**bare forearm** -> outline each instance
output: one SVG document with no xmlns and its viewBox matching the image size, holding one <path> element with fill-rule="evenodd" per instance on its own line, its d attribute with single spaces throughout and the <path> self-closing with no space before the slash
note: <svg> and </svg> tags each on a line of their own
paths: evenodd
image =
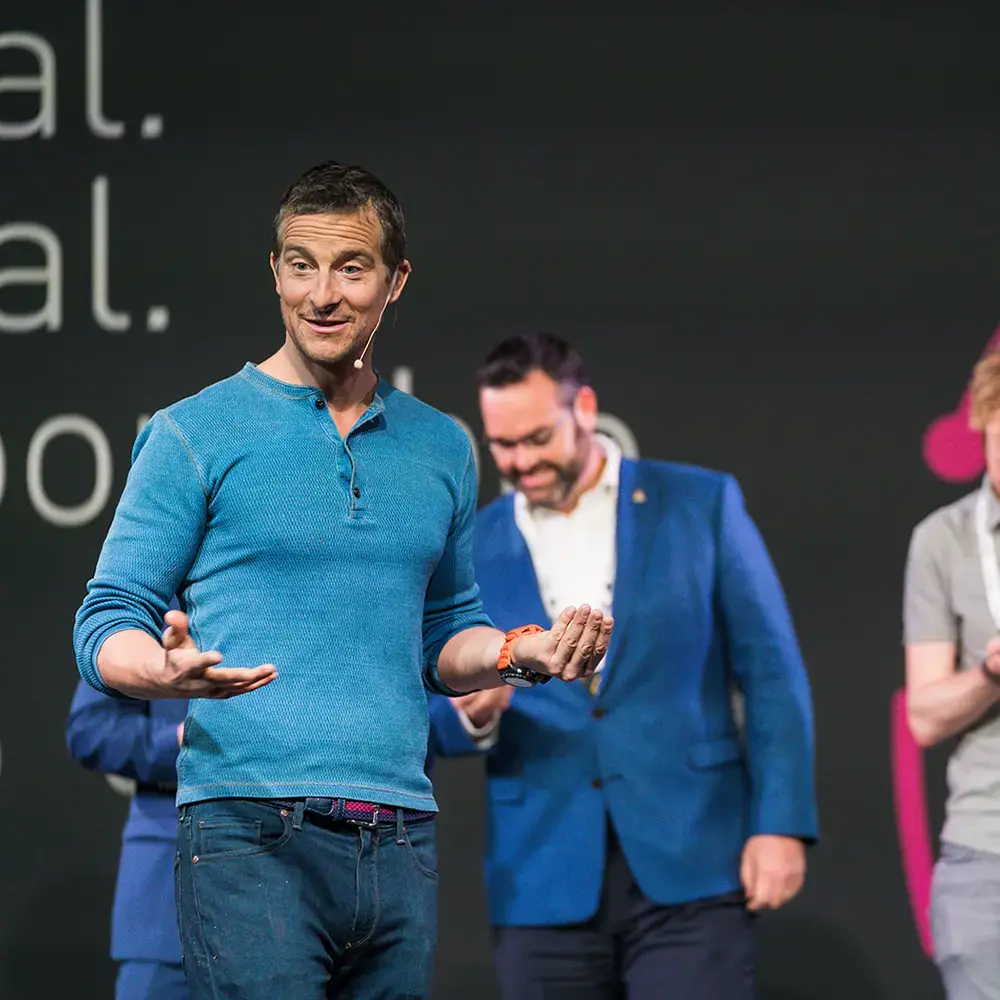
<svg viewBox="0 0 1000 1000">
<path fill-rule="evenodd" d="M 921 746 L 928 747 L 967 729 L 982 717 L 986 711 L 1000 700 L 1000 685 L 991 682 L 980 669 L 970 669 L 957 672 L 949 677 L 907 691 L 907 710 L 909 726 L 914 737 Z"/>
<path fill-rule="evenodd" d="M 613 619 L 586 604 L 579 608 L 567 607 L 548 630 L 532 624 L 518 629 L 509 646 L 509 667 L 519 668 L 523 680 L 533 683 L 538 680 L 534 673 L 569 681 L 593 674 L 606 653 L 613 627 Z M 505 681 L 497 669 L 506 634 L 492 628 L 479 626 L 463 630 L 451 638 L 442 649 L 438 659 L 438 676 L 451 690 L 459 693 L 499 688 Z"/>
<path fill-rule="evenodd" d="M 101 646 L 97 658 L 97 668 L 105 683 L 110 687 L 126 696 L 148 700 L 173 696 L 169 692 L 165 692 L 152 680 L 164 659 L 164 650 L 161 644 L 147 633 L 138 629 L 130 629 L 112 634 Z"/>
<path fill-rule="evenodd" d="M 442 682 L 452 690 L 461 693 L 500 687 L 504 683 L 497 670 L 497 661 L 504 638 L 504 633 L 491 628 L 477 626 L 462 631 L 451 638 L 442 649 L 438 661 L 438 674 Z"/>
</svg>

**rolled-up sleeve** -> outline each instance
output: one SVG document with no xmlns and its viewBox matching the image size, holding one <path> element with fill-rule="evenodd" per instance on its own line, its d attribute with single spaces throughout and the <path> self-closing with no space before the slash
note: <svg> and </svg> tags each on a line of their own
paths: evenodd
<svg viewBox="0 0 1000 1000">
<path fill-rule="evenodd" d="M 431 579 L 426 594 L 423 619 L 424 682 L 429 691 L 454 697 L 459 694 L 443 684 L 438 673 L 437 665 L 440 652 L 450 639 L 463 630 L 477 626 L 494 627 L 484 610 L 475 578 L 473 559 L 473 533 L 478 497 L 478 484 L 474 457 L 469 445 L 467 450 L 456 510 L 444 551 Z"/>
<path fill-rule="evenodd" d="M 194 455 L 176 424 L 167 413 L 159 412 L 145 425 L 135 443 L 129 475 L 85 598 L 75 619 L 74 644 L 79 674 L 92 687 L 105 694 L 118 694 L 105 684 L 97 668 L 97 657 L 104 640 L 118 631 L 140 629 L 159 639 L 164 615 L 190 569 L 203 538 L 207 519 L 208 493 Z"/>
</svg>

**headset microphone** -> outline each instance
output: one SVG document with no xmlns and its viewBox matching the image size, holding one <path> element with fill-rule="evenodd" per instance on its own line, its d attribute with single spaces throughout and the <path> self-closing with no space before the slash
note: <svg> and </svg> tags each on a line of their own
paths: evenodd
<svg viewBox="0 0 1000 1000">
<path fill-rule="evenodd" d="M 379 327 L 386 309 L 392 297 L 396 282 L 398 272 L 394 271 L 393 276 L 388 293 L 384 302 L 377 321 L 361 354 L 353 363 L 353 367 L 358 370 L 363 369 L 363 359 L 370 346 Z"/>
</svg>

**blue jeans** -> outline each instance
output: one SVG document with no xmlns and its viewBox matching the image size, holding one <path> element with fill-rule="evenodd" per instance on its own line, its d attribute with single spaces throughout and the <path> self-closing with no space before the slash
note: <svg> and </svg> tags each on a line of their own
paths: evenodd
<svg viewBox="0 0 1000 1000">
<path fill-rule="evenodd" d="M 1000 855 L 943 842 L 933 876 L 930 914 L 936 963 L 949 1000 L 1000 1000 Z"/>
<path fill-rule="evenodd" d="M 205 801 L 181 807 L 175 891 L 185 970 L 192 1000 L 324 1000 L 334 997 L 356 1000 L 422 1000 L 429 995 L 437 921 L 437 876 L 434 820 L 360 827 L 320 815 L 331 811 L 331 800 L 311 799 L 290 804 L 241 799 Z"/>
</svg>

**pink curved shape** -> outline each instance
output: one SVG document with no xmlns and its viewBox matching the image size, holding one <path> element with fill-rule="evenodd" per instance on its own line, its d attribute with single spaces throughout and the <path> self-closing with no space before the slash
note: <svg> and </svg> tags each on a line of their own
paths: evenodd
<svg viewBox="0 0 1000 1000">
<path fill-rule="evenodd" d="M 890 750 L 897 832 L 902 866 L 912 913 L 919 940 L 926 955 L 933 958 L 933 943 L 929 919 L 930 895 L 933 861 L 928 814 L 923 756 L 909 729 L 906 710 L 905 691 L 901 689 L 893 693 L 890 710 Z"/>
<path fill-rule="evenodd" d="M 985 469 L 981 436 L 968 427 L 970 404 L 969 392 L 966 388 L 955 411 L 944 414 L 932 421 L 923 435 L 922 450 L 924 461 L 928 469 L 941 480 L 951 483 L 963 483 L 980 477 Z M 1000 327 L 998 327 L 983 350 L 981 357 L 1000 346 Z"/>
<path fill-rule="evenodd" d="M 925 463 L 931 472 L 943 481 L 951 483 L 964 483 L 981 476 L 985 468 L 981 438 L 968 428 L 969 405 L 968 392 L 963 397 L 958 410 L 935 419 L 926 430 L 922 443 Z"/>
</svg>

